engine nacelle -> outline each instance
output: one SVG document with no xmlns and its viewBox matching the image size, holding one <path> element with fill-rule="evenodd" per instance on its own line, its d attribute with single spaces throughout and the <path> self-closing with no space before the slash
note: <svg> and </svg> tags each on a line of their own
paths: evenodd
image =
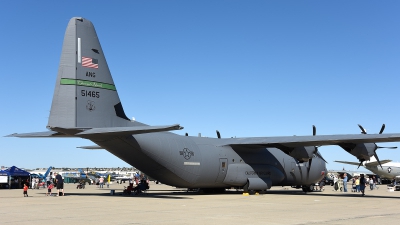
<svg viewBox="0 0 400 225">
<path fill-rule="evenodd" d="M 302 147 L 297 147 L 292 150 L 289 154 L 291 156 L 301 162 L 308 162 L 309 160 L 309 159 L 313 158 L 313 155 L 315 151 L 315 147 L 313 146 L 306 146 Z"/>
<path fill-rule="evenodd" d="M 361 144 L 356 144 L 356 145 L 352 150 L 351 148 L 350 154 L 354 155 L 358 159 L 362 161 L 366 160 L 370 160 L 370 157 L 374 155 L 376 148 L 377 150 L 377 145 L 374 143 L 359 143 Z"/>
</svg>

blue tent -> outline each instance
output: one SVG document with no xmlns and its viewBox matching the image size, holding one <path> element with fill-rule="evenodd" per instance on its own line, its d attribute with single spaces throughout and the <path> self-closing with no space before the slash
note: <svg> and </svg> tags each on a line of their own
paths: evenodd
<svg viewBox="0 0 400 225">
<path fill-rule="evenodd" d="M 30 173 L 15 166 L 13 166 L 5 170 L 1 170 L 0 172 L 0 176 L 30 176 Z"/>
</svg>

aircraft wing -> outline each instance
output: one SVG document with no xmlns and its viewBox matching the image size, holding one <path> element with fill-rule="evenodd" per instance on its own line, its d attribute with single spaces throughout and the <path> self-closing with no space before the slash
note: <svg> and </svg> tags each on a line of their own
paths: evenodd
<svg viewBox="0 0 400 225">
<path fill-rule="evenodd" d="M 55 137 L 74 137 L 70 135 L 68 135 L 54 131 L 43 131 L 45 132 L 40 132 L 26 133 L 22 133 L 20 134 L 16 133 L 5 136 L 6 137 L 11 137 L 28 138 L 38 138 Z"/>
<path fill-rule="evenodd" d="M 346 164 L 353 165 L 357 165 L 357 167 L 360 163 L 359 162 L 355 162 L 341 161 L 333 161 L 336 162 Z"/>
<path fill-rule="evenodd" d="M 10 135 L 4 136 L 7 137 L 35 138 L 52 137 L 83 137 L 87 135 L 114 135 L 118 136 L 125 135 L 141 134 L 145 133 L 160 132 L 184 129 L 178 123 L 173 125 L 165 126 L 143 126 L 121 127 L 117 127 L 95 128 L 76 128 L 50 127 L 51 131 L 40 132 L 28 133 L 24 133 L 20 134 L 16 133 Z"/>
<path fill-rule="evenodd" d="M 315 146 L 336 145 L 346 143 L 367 143 L 390 142 L 400 142 L 400 136 L 399 132 L 394 134 L 360 134 L 338 135 L 328 135 L 306 136 L 295 136 L 273 137 L 265 137 L 243 138 L 230 138 L 225 139 L 226 143 L 222 146 L 232 146 L 256 148 L 265 147 L 274 147 L 278 148 L 285 147 Z"/>
<path fill-rule="evenodd" d="M 97 145 L 92 145 L 94 146 L 81 146 L 76 148 L 78 148 L 90 150 L 96 150 L 105 149 Z"/>
</svg>

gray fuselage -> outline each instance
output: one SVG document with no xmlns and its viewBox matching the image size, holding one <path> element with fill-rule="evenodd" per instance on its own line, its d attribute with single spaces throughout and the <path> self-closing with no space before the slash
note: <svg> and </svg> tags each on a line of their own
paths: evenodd
<svg viewBox="0 0 400 225">
<path fill-rule="evenodd" d="M 380 166 L 370 166 L 366 165 L 365 168 L 373 172 L 373 173 L 378 175 L 382 178 L 393 179 L 397 177 L 395 176 L 400 176 L 400 167 L 392 166 L 388 166 L 382 165 L 382 169 Z"/>
<path fill-rule="evenodd" d="M 323 177 L 326 170 L 325 162 L 318 157 L 314 157 L 310 168 L 310 162 L 300 163 L 277 148 L 237 148 L 223 145 L 224 139 L 182 136 L 167 132 L 161 132 L 98 140 L 91 140 L 138 169 L 160 182 L 174 186 L 192 188 L 219 188 L 240 187 L 244 186 L 249 178 L 269 178 L 274 186 L 290 186 L 309 185 L 318 181 Z"/>
</svg>

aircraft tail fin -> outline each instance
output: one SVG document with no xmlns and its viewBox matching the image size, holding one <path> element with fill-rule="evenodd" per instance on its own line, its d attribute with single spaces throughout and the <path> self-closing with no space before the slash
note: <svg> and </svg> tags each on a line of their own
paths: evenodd
<svg viewBox="0 0 400 225">
<path fill-rule="evenodd" d="M 47 128 L 60 127 L 66 128 L 83 127 L 89 128 L 110 127 L 122 127 L 133 126 L 133 122 L 128 119 L 125 114 L 103 52 L 93 24 L 89 20 L 79 17 L 75 17 L 70 20 L 65 33 L 59 67 L 48 124 Z"/>
<path fill-rule="evenodd" d="M 87 175 L 83 170 L 84 169 L 79 168 L 78 171 L 81 175 L 81 177 L 85 177 L 86 179 Z"/>
<path fill-rule="evenodd" d="M 50 166 L 47 170 L 44 175 L 44 177 L 47 177 L 49 174 L 52 168 L 52 166 Z"/>
</svg>

